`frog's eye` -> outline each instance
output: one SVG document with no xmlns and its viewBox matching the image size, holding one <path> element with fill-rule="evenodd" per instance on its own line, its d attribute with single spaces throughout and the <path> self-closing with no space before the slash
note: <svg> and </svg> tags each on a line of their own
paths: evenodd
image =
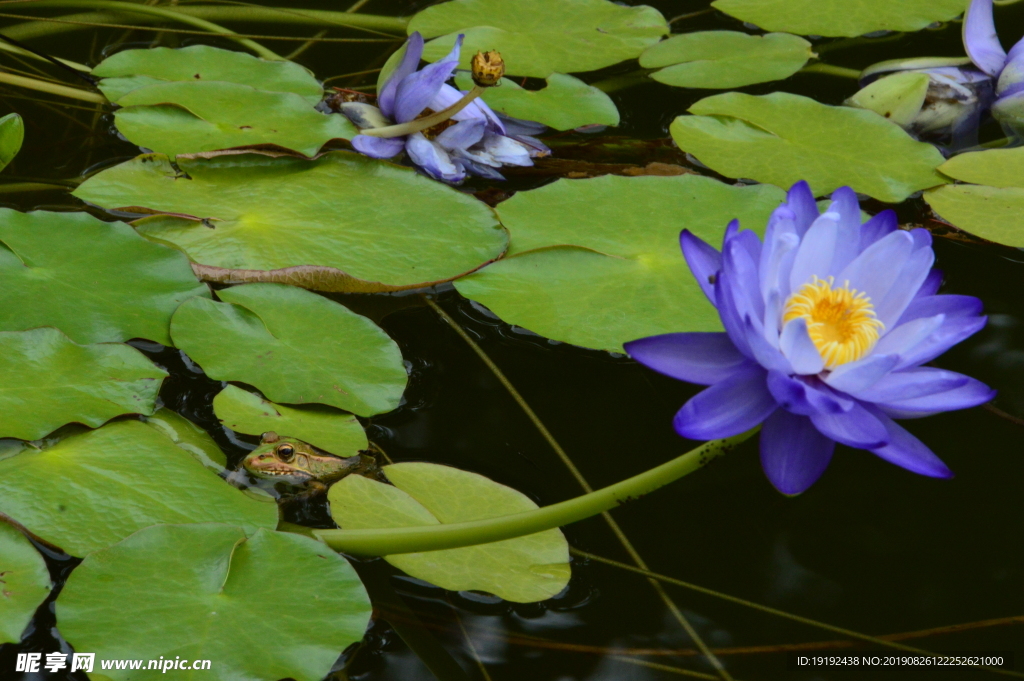
<svg viewBox="0 0 1024 681">
<path fill-rule="evenodd" d="M 281 460 L 287 463 L 291 461 L 295 452 L 294 447 L 290 444 L 281 444 L 275 450 Z"/>
</svg>

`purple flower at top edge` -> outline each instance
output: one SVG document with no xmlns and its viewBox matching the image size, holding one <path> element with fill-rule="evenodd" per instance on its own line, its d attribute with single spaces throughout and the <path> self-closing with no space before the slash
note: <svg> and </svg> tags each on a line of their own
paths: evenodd
<svg viewBox="0 0 1024 681">
<path fill-rule="evenodd" d="M 993 115 L 1003 123 L 1019 126 L 1024 125 L 1024 37 L 1007 52 L 1003 49 L 995 29 L 993 14 L 993 0 L 971 0 L 965 14 L 963 28 L 963 41 L 966 52 L 976 66 L 995 81 L 995 100 L 991 108 Z"/>
<path fill-rule="evenodd" d="M 510 124 L 525 123 L 499 117 L 479 98 L 436 128 L 399 137 L 383 138 L 359 135 L 353 138 L 352 145 L 359 152 L 374 158 L 391 158 L 405 151 L 413 163 L 433 178 L 451 183 L 460 183 L 470 174 L 492 179 L 504 179 L 498 170 L 502 165 L 531 166 L 533 157 L 551 153 L 543 143 L 530 136 L 507 130 L 505 120 L 510 120 Z M 457 102 L 464 94 L 447 83 L 457 68 L 463 36 L 459 35 L 451 52 L 441 60 L 417 70 L 425 44 L 420 33 L 414 32 L 407 41 L 405 55 L 378 92 L 378 107 L 356 103 L 342 104 L 342 112 L 361 128 L 385 126 L 414 120 L 427 109 L 439 112 Z"/>
<path fill-rule="evenodd" d="M 953 474 L 929 448 L 894 421 L 976 406 L 992 399 L 994 391 L 973 378 L 942 369 L 921 366 L 984 327 L 981 300 L 965 295 L 937 295 L 942 274 L 934 268 L 930 233 L 924 229 L 900 230 L 894 212 L 888 209 L 862 224 L 856 194 L 848 187 L 837 189 L 827 210 L 820 214 L 808 185 L 803 181 L 791 187 L 786 201 L 772 212 L 763 241 L 734 221 L 727 227 L 721 253 L 684 229 L 680 238 L 683 254 L 695 278 L 720 315 L 725 333 L 668 333 L 625 343 L 629 355 L 648 367 L 679 380 L 709 386 L 686 403 L 675 416 L 674 427 L 681 436 L 699 441 L 735 436 L 762 423 L 760 438 L 761 463 L 770 482 L 784 494 L 800 494 L 821 476 L 831 459 L 836 443 L 870 451 L 885 460 L 922 475 L 945 478 Z"/>
</svg>

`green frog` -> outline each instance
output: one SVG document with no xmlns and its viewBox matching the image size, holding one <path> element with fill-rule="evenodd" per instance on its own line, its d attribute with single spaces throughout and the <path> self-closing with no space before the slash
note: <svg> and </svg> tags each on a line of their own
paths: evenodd
<svg viewBox="0 0 1024 681">
<path fill-rule="evenodd" d="M 377 471 L 376 459 L 371 455 L 363 452 L 351 457 L 338 457 L 295 438 L 281 436 L 271 431 L 262 435 L 261 444 L 246 456 L 242 463 L 244 470 L 255 477 L 282 483 L 287 487 L 304 489 L 303 496 L 325 492 L 331 484 L 352 473 L 374 476 Z"/>
</svg>

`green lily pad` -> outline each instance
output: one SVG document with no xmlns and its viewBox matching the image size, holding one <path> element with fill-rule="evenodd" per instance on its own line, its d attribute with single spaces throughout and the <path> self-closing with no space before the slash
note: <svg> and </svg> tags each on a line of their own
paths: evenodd
<svg viewBox="0 0 1024 681">
<path fill-rule="evenodd" d="M 120 222 L 104 222 L 83 212 L 21 212 L 0 208 L 0 331 L 16 331 L 42 326 L 56 326 L 79 344 L 144 338 L 170 345 L 168 330 L 170 316 L 181 302 L 195 296 L 210 297 L 208 287 L 197 280 L 186 257 L 180 252 L 141 237 L 129 226 Z"/>
<path fill-rule="evenodd" d="M 256 387 L 271 400 L 292 404 L 323 403 L 364 416 L 390 411 L 398 406 L 408 378 L 398 345 L 371 320 L 319 295 L 294 287 L 278 284 L 258 283 L 233 287 L 217 292 L 223 303 L 197 298 L 185 302 L 172 318 L 171 333 L 175 343 L 203 368 L 207 375 L 217 380 L 240 381 Z"/>
<path fill-rule="evenodd" d="M 914 140 L 902 128 L 871 111 L 856 108 L 828 106 L 802 96 L 779 92 L 760 97 L 732 92 L 701 99 L 688 110 L 694 115 L 677 117 L 670 127 L 672 137 L 680 147 L 716 171 L 729 177 L 749 178 L 787 188 L 799 180 L 807 180 L 817 196 L 845 185 L 883 201 L 894 203 L 900 202 L 913 192 L 948 182 L 935 169 L 944 161 L 942 154 L 932 145 Z"/>
<path fill-rule="evenodd" d="M 24 137 L 24 124 L 20 114 L 12 113 L 0 118 L 0 170 L 6 167 L 14 158 L 20 150 Z"/>
<path fill-rule="evenodd" d="M 96 428 L 115 416 L 128 413 L 152 414 L 163 377 L 168 375 L 131 346 L 116 344 L 78 345 L 52 326 L 21 332 L 0 332 L 0 373 L 4 378 L 0 391 L 0 436 L 32 440 L 39 439 L 66 423 L 79 422 Z"/>
<path fill-rule="evenodd" d="M 92 70 L 92 75 L 103 78 L 98 87 L 110 101 L 115 103 L 127 93 L 141 86 L 170 81 L 220 81 L 246 85 L 268 92 L 293 93 L 301 96 L 312 106 L 322 100 L 323 88 L 312 73 L 295 62 L 265 60 L 249 54 L 202 45 L 193 45 L 178 49 L 161 47 L 121 51 L 105 59 Z"/>
<path fill-rule="evenodd" d="M 426 38 L 442 37 L 427 43 L 423 57 L 428 61 L 436 61 L 449 53 L 459 32 L 465 35 L 461 56 L 461 67 L 468 68 L 471 57 L 478 51 L 499 50 L 510 75 L 546 78 L 555 72 L 564 73 L 592 71 L 638 57 L 644 49 L 669 33 L 668 26 L 660 12 L 648 6 L 628 7 L 604 0 L 454 0 L 429 7 L 414 16 L 408 26 L 409 34 L 417 30 Z"/>
<path fill-rule="evenodd" d="M 509 78 L 501 78 L 500 86 L 486 89 L 482 97 L 493 110 L 511 117 L 542 123 L 557 130 L 567 130 L 594 124 L 616 126 L 620 121 L 618 109 L 607 94 L 569 75 L 555 73 L 548 76 L 546 88 L 538 90 L 526 90 Z M 473 84 L 469 74 L 461 73 L 456 76 L 456 84 L 460 89 L 469 90 Z"/>
<path fill-rule="evenodd" d="M 881 78 L 871 83 L 846 100 L 845 105 L 871 110 L 903 127 L 909 126 L 921 112 L 930 83 L 930 77 L 925 73 L 902 72 Z"/>
<path fill-rule="evenodd" d="M 166 525 L 147 528 L 110 547 L 91 554 L 72 572 L 55 605 L 61 633 L 75 649 L 95 652 L 98 659 L 163 659 L 210 660 L 210 666 L 198 672 L 155 670 L 102 670 L 103 677 L 115 680 L 184 679 L 275 681 L 286 677 L 300 681 L 318 681 L 326 676 L 343 650 L 363 637 L 372 609 L 361 581 L 347 561 L 317 541 L 300 535 L 260 530 L 248 538 L 243 528 L 210 523 L 187 525 Z M 138 595 L 126 608 L 125 595 Z"/>
<path fill-rule="evenodd" d="M 0 645 L 19 642 L 25 629 L 40 604 L 50 593 L 51 581 L 44 559 L 19 529 L 0 518 Z"/>
<path fill-rule="evenodd" d="M 657 81 L 674 86 L 692 88 L 726 89 L 787 78 L 801 69 L 813 55 L 810 43 L 800 37 L 784 33 L 770 33 L 761 37 L 733 31 L 704 31 L 678 35 L 649 47 L 640 57 L 640 65 L 645 68 L 660 68 L 649 76 Z"/>
<path fill-rule="evenodd" d="M 766 185 L 735 187 L 698 175 L 629 178 L 610 175 L 586 180 L 561 180 L 534 191 L 520 193 L 500 205 L 503 220 L 513 234 L 509 256 L 454 283 L 461 294 L 483 304 L 508 323 L 519 325 L 543 336 L 586 347 L 623 352 L 622 344 L 640 337 L 679 331 L 716 331 L 722 328 L 716 311 L 705 298 L 679 251 L 679 233 L 684 227 L 717 247 L 729 221 L 738 217 L 744 227 L 762 233 L 770 212 L 785 198 L 782 190 Z M 643 197 L 643 210 L 637 210 L 637 197 Z"/>
<path fill-rule="evenodd" d="M 536 509 L 537 505 L 522 493 L 477 474 L 442 465 L 426 463 L 398 463 L 383 468 L 393 486 L 354 475 L 344 478 L 330 488 L 328 494 L 333 518 L 344 529 L 389 528 L 464 522 L 487 519 Z M 385 560 L 412 576 L 450 590 L 481 590 L 514 602 L 532 602 L 547 599 L 559 593 L 568 583 L 570 576 L 568 545 L 560 530 L 554 529 L 522 537 L 488 544 L 446 550 L 385 556 Z"/>
<path fill-rule="evenodd" d="M 344 115 L 319 113 L 301 96 L 291 93 L 268 92 L 245 85 L 215 81 L 183 81 L 152 84 L 132 90 L 119 99 L 120 109 L 114 113 L 117 129 L 130 141 L 144 148 L 171 156 L 262 145 L 270 145 L 309 156 L 315 155 L 325 143 L 333 139 L 351 139 L 359 132 Z"/>
<path fill-rule="evenodd" d="M 939 171 L 955 179 L 974 184 L 996 187 L 1009 187 L 1024 188 L 1024 146 L 1010 149 L 996 149 L 965 153 L 954 156 L 940 166 Z"/>
<path fill-rule="evenodd" d="M 247 533 L 278 525 L 277 504 L 255 500 L 228 484 L 156 429 L 134 420 L 117 421 L 98 429 L 69 437 L 41 450 L 28 450 L 0 462 L 0 511 L 19 521 L 36 534 L 77 557 L 114 544 L 138 530 L 154 524 L 224 522 L 243 527 Z"/>
<path fill-rule="evenodd" d="M 358 420 L 351 414 L 327 408 L 315 409 L 300 409 L 277 404 L 263 399 L 257 395 L 232 385 L 229 385 L 214 398 L 213 405 L 218 418 L 227 427 L 237 432 L 256 435 L 269 431 L 274 431 L 281 435 L 297 438 L 336 455 L 344 457 L 352 456 L 368 447 L 366 434 Z"/>
<path fill-rule="evenodd" d="M 466 194 L 395 165 L 346 152 L 332 152 L 312 161 L 251 155 L 230 156 L 207 160 L 178 160 L 177 165 L 188 177 L 182 176 L 163 155 L 145 155 L 102 172 L 85 181 L 74 193 L 80 198 L 108 209 L 129 208 L 167 214 L 139 221 L 136 226 L 148 238 L 173 244 L 190 255 L 202 277 L 221 282 L 275 281 L 328 291 L 375 292 L 415 288 L 450 280 L 499 257 L 507 245 L 507 235 L 488 206 Z"/>
<path fill-rule="evenodd" d="M 852 37 L 880 30 L 913 32 L 922 29 L 935 22 L 951 20 L 964 12 L 968 0 L 900 0 L 896 3 L 889 0 L 714 0 L 712 7 L 768 31 L 782 31 L 804 35 L 839 36 Z"/>
<path fill-rule="evenodd" d="M 218 473 L 223 472 L 227 464 L 226 456 L 210 435 L 204 430 L 184 417 L 165 407 L 159 410 L 151 416 L 142 417 L 142 421 L 167 437 L 175 444 L 191 454 L 201 463 L 208 468 Z"/>
<path fill-rule="evenodd" d="M 956 185 L 938 188 L 924 193 L 924 199 L 940 218 L 965 231 L 990 241 L 1018 248 L 1024 248 L 1024 187 L 997 187 L 974 185 Z"/>
</svg>

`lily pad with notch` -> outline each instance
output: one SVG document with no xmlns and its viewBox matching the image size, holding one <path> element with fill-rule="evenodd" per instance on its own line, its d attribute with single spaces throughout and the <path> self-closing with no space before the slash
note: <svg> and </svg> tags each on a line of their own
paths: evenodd
<svg viewBox="0 0 1024 681">
<path fill-rule="evenodd" d="M 598 125 L 617 126 L 620 121 L 619 112 L 611 98 L 604 92 L 572 76 L 553 72 L 546 80 L 546 86 L 538 90 L 527 90 L 508 78 L 502 78 L 499 86 L 486 89 L 481 97 L 495 111 L 508 116 L 544 124 L 556 130 L 568 130 L 587 125 Z M 456 85 L 463 90 L 469 90 L 473 84 L 468 74 L 461 73 L 456 76 Z"/>
</svg>

